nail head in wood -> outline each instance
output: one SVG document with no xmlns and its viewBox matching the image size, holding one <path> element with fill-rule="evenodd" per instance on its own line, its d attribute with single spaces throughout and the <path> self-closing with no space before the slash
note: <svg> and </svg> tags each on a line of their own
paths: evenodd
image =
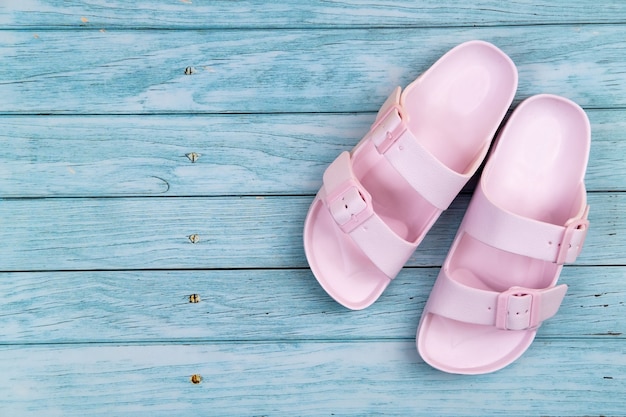
<svg viewBox="0 0 626 417">
<path fill-rule="evenodd" d="M 188 237 L 191 243 L 195 244 L 199 242 L 200 240 L 200 238 L 198 234 L 191 234 L 193 235 L 189 235 Z"/>
<path fill-rule="evenodd" d="M 193 374 L 190 378 L 191 383 L 194 384 L 200 384 L 202 381 L 202 376 L 198 374 Z"/>
<path fill-rule="evenodd" d="M 195 152 L 190 152 L 192 153 L 187 153 L 186 156 L 192 163 L 195 163 L 199 158 L 200 156 L 201 155 Z"/>
</svg>

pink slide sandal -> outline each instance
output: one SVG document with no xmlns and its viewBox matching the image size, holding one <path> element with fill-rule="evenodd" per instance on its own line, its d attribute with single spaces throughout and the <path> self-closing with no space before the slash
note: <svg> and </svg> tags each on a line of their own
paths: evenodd
<svg viewBox="0 0 626 417">
<path fill-rule="evenodd" d="M 581 250 L 588 227 L 586 195 L 584 180 L 590 146 L 590 126 L 587 116 L 579 106 L 564 98 L 551 95 L 538 95 L 525 100 L 513 113 L 500 134 L 483 172 L 482 176 L 424 310 L 417 333 L 417 347 L 423 359 L 432 366 L 446 372 L 464 374 L 480 374 L 499 370 L 520 357 L 531 344 L 541 323 L 556 314 L 567 289 L 566 285 L 555 286 L 564 264 L 574 262 Z"/>
<path fill-rule="evenodd" d="M 370 131 L 350 153 L 344 152 L 325 170 L 322 187 L 311 205 L 304 227 L 304 248 L 311 269 L 321 286 L 339 303 L 350 309 L 363 309 L 375 301 L 401 269 L 443 210 L 447 208 L 484 159 L 496 130 L 512 101 L 517 87 L 517 71 L 511 59 L 492 44 L 480 41 L 470 41 L 453 48 L 401 93 L 399 86 L 383 105 Z"/>
</svg>

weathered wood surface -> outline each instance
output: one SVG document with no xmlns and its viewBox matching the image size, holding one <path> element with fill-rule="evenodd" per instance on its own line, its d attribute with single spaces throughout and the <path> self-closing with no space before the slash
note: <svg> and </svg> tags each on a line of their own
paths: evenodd
<svg viewBox="0 0 626 417">
<path fill-rule="evenodd" d="M 622 341 L 557 340 L 536 341 L 521 360 L 499 373 L 474 377 L 462 377 L 444 374 L 428 367 L 419 358 L 413 341 L 323 342 L 307 343 L 293 342 L 169 345 L 71 345 L 0 347 L 1 357 L 14 365 L 0 374 L 0 385 L 3 395 L 0 405 L 9 404 L 17 415 L 102 416 L 118 415 L 161 416 L 198 414 L 225 415 L 356 415 L 371 414 L 428 416 L 446 414 L 457 416 L 495 415 L 532 416 L 548 415 L 571 416 L 596 415 L 623 416 L 626 364 Z M 202 375 L 202 382 L 194 386 L 189 380 L 192 374 Z"/>
<path fill-rule="evenodd" d="M 197 415 L 471 415 L 622 416 L 626 414 L 626 194 L 626 3 L 619 1 L 431 1 L 225 1 L 179 0 L 164 2 L 0 0 L 0 416 Z M 450 47 L 476 37 L 500 46 L 519 66 L 520 84 L 515 103 L 535 93 L 550 92 L 567 96 L 585 107 L 592 124 L 592 146 L 587 177 L 592 225 L 583 253 L 574 266 L 564 268 L 562 279 L 570 288 L 559 313 L 539 329 L 537 341 L 519 361 L 498 373 L 473 377 L 450 376 L 427 367 L 417 355 L 413 341 L 420 313 L 469 200 L 471 185 L 451 206 L 379 301 L 364 311 L 350 312 L 331 300 L 313 279 L 302 250 L 302 223 L 325 168 L 340 152 L 351 148 L 366 132 L 377 110 L 393 87 L 410 82 Z M 200 385 L 190 383 L 191 374 L 203 375 Z M 199 303 L 188 302 L 191 294 L 199 295 Z"/>
<path fill-rule="evenodd" d="M 518 99 L 542 92 L 565 95 L 587 108 L 624 107 L 626 103 L 626 28 L 622 25 L 597 25 L 525 26 L 440 29 L 270 30 L 184 31 L 159 30 L 141 31 L 48 31 L 38 34 L 28 31 L 3 31 L 0 35 L 0 114 L 115 114 L 180 113 L 356 112 L 377 110 L 395 86 L 408 84 L 450 48 L 463 41 L 477 38 L 494 42 L 508 54 L 518 66 L 520 78 Z M 186 66 L 194 67 L 197 73 L 185 75 Z"/>
<path fill-rule="evenodd" d="M 619 1 L 598 3 L 592 0 L 579 0 L 575 2 L 560 0 L 511 1 L 505 2 L 494 0 L 469 3 L 463 0 L 425 0 L 417 2 L 412 0 L 366 2 L 359 0 L 326 1 L 316 0 L 304 2 L 296 0 L 285 0 L 278 2 L 247 0 L 234 2 L 227 0 L 208 1 L 198 0 L 180 0 L 168 2 L 134 1 L 131 6 L 126 0 L 92 0 L 56 2 L 29 0 L 3 0 L 0 4 L 0 24 L 4 28 L 18 29 L 67 28 L 124 28 L 139 29 L 162 28 L 185 30 L 195 29 L 266 28 L 308 28 L 418 26 L 448 27 L 452 26 L 553 24 L 561 22 L 574 23 L 623 23 L 626 10 L 624 3 Z"/>
<path fill-rule="evenodd" d="M 315 194 L 320 185 L 323 171 L 341 151 L 351 149 L 365 133 L 374 119 L 374 114 L 305 114 L 138 116 L 94 116 L 90 117 L 60 116 L 36 117 L 10 116 L 0 117 L 0 176 L 0 195 L 6 197 L 212 196 L 237 195 Z M 593 134 L 591 161 L 587 175 L 587 188 L 592 191 L 626 191 L 626 171 L 614 169 L 621 164 L 626 153 L 626 110 L 588 110 Z M 197 155 L 194 163 L 190 158 L 193 152 Z"/>
</svg>

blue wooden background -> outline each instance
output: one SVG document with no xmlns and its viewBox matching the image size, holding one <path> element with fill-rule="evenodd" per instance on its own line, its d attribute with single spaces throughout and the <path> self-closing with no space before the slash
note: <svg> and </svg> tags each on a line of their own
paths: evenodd
<svg viewBox="0 0 626 417">
<path fill-rule="evenodd" d="M 210 1 L 0 0 L 0 416 L 347 415 L 626 415 L 626 137 L 626 1 L 490 0 L 468 2 L 464 0 Z M 592 150 L 587 177 L 592 226 L 583 254 L 561 277 L 571 287 L 559 314 L 540 329 L 536 342 L 519 361 L 497 373 L 470 377 L 444 374 L 423 364 L 413 342 L 420 313 L 468 202 L 471 188 L 459 196 L 381 299 L 367 310 L 352 313 L 330 300 L 307 269 L 301 242 L 303 220 L 325 168 L 340 151 L 352 148 L 368 129 L 378 108 L 395 85 L 406 85 L 452 47 L 471 38 L 493 42 L 510 55 L 519 68 L 520 84 L 515 103 L 535 93 L 555 93 L 574 99 L 588 112 L 592 125 Z M 201 302 L 189 303 L 189 295 L 199 294 Z M 193 374 L 203 377 L 199 385 L 190 382 Z"/>
</svg>

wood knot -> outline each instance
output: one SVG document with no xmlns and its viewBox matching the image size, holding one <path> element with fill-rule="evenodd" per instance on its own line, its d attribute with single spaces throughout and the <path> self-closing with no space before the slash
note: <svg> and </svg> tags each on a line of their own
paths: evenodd
<svg viewBox="0 0 626 417">
<path fill-rule="evenodd" d="M 202 381 L 202 376 L 198 374 L 193 374 L 190 378 L 191 383 L 194 384 L 200 384 Z"/>
<path fill-rule="evenodd" d="M 198 234 L 191 234 L 193 235 L 189 235 L 188 238 L 192 244 L 197 244 L 200 240 L 200 238 Z"/>
<path fill-rule="evenodd" d="M 202 300 L 201 299 L 199 294 L 192 294 L 188 296 L 189 302 L 190 303 L 198 303 Z"/>
</svg>

